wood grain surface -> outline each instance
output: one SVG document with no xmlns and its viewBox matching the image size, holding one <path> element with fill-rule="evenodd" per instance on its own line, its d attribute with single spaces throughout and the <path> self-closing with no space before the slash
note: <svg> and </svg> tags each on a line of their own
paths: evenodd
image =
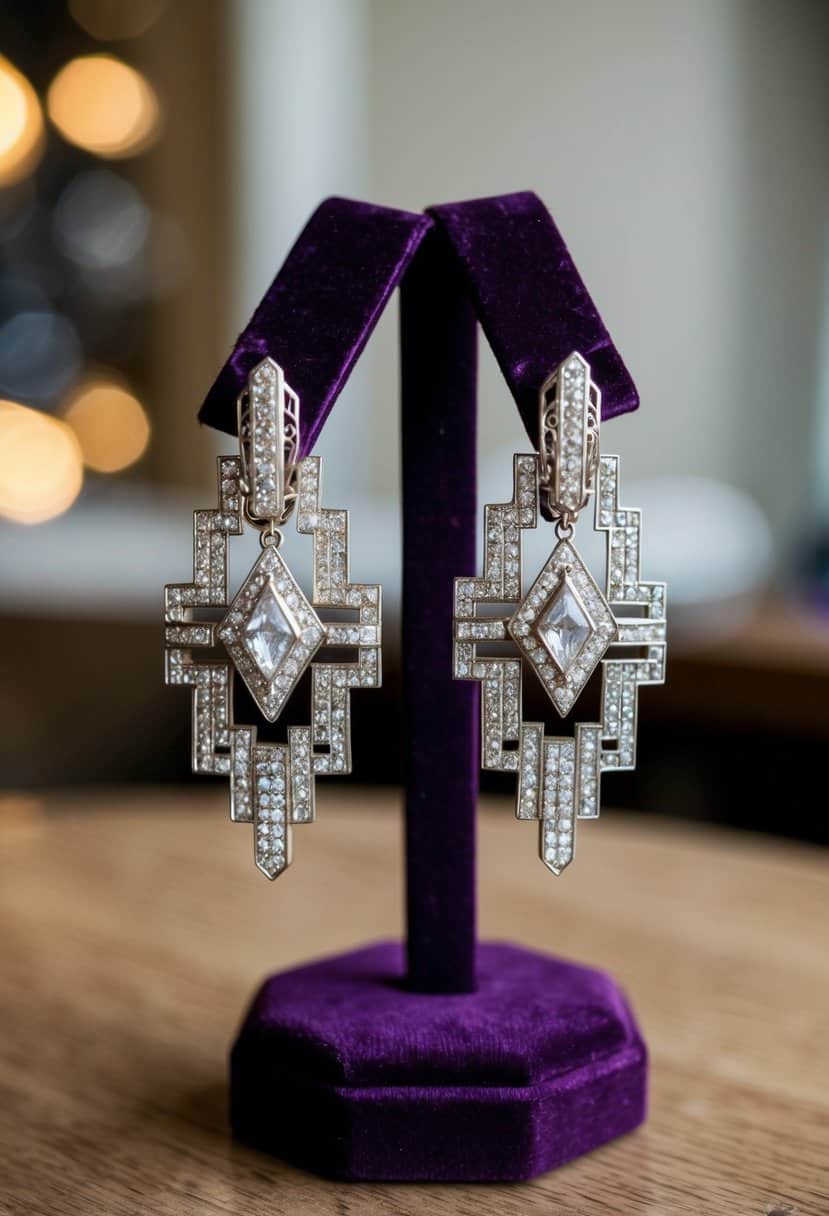
<svg viewBox="0 0 829 1216">
<path fill-rule="evenodd" d="M 121 791 L 0 799 L 0 1212 L 44 1216 L 149 1214 L 409 1214 L 612 1216 L 822 1216 L 829 1211 L 829 1098 L 826 925 L 829 884 L 825 854 L 765 839 L 606 813 L 599 823 L 582 825 L 577 864 L 555 881 L 534 858 L 535 831 L 513 819 L 506 802 L 486 802 L 481 813 L 481 922 L 484 935 L 517 941 L 607 968 L 624 982 L 652 1052 L 651 1115 L 643 1129 L 532 1183 L 506 1186 L 333 1184 L 301 1173 L 230 1141 L 225 1116 L 227 1052 L 245 1005 L 265 972 L 401 931 L 400 830 L 397 793 L 323 791 L 318 824 L 297 829 L 294 867 L 274 885 L 253 871 L 250 828 L 227 822 L 224 793 L 206 786 L 191 792 Z"/>
</svg>

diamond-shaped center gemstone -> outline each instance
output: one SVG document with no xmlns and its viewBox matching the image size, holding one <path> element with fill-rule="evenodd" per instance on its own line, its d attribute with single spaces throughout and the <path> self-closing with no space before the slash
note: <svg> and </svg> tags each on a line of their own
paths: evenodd
<svg viewBox="0 0 829 1216">
<path fill-rule="evenodd" d="M 294 623 L 283 606 L 269 581 L 263 589 L 242 631 L 244 644 L 265 678 L 272 680 L 297 638 L 298 632 Z"/>
<path fill-rule="evenodd" d="M 536 628 L 537 634 L 562 672 L 566 672 L 572 662 L 577 658 L 593 629 L 593 624 L 582 606 L 569 581 L 565 578 L 553 595 L 540 616 Z"/>
</svg>

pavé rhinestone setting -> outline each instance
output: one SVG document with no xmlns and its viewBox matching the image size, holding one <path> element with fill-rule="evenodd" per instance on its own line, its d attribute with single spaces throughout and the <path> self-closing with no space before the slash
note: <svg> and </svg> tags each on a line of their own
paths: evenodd
<svg viewBox="0 0 829 1216">
<path fill-rule="evenodd" d="M 482 683 L 481 738 L 483 768 L 517 774 L 516 817 L 539 821 L 540 860 L 558 876 L 574 858 L 576 820 L 599 817 L 601 772 L 635 768 L 638 687 L 664 683 L 666 643 L 665 583 L 642 582 L 640 568 L 641 511 L 619 506 L 619 457 L 599 454 L 600 394 L 584 357 L 574 351 L 541 387 L 539 410 L 539 453 L 514 456 L 514 490 L 511 502 L 484 507 L 484 575 L 460 578 L 455 581 L 454 676 Z M 601 666 L 600 722 L 577 722 L 573 737 L 546 737 L 544 724 L 522 721 L 522 658 L 528 661 L 560 716 L 568 716 L 596 668 Z M 601 589 L 571 541 L 578 515 L 593 497 L 595 501 L 595 529 L 607 534 L 606 581 Z M 523 530 L 537 527 L 539 510 L 556 525 L 557 544 L 527 592 L 523 594 L 521 538 Z M 479 646 L 513 640 L 518 656 L 498 657 L 478 653 Z M 479 604 L 518 605 L 504 616 L 478 615 Z"/>
<path fill-rule="evenodd" d="M 378 584 L 355 584 L 348 577 L 348 512 L 321 507 L 321 460 L 314 456 L 298 460 L 300 403 L 277 364 L 267 357 L 254 368 L 239 402 L 240 455 L 218 458 L 218 508 L 194 511 L 194 581 L 165 587 L 166 682 L 192 688 L 193 718 L 192 766 L 195 773 L 219 774 L 230 778 L 230 819 L 254 825 L 254 862 L 270 880 L 286 870 L 292 856 L 292 827 L 315 819 L 315 777 L 344 774 L 351 770 L 350 698 L 352 689 L 378 687 L 381 680 L 381 590 Z M 234 674 L 241 676 L 263 718 L 276 722 L 296 687 L 310 668 L 311 723 L 286 727 L 284 742 L 259 742 L 257 725 L 236 724 L 233 717 Z M 313 588 L 308 598 L 280 554 L 281 528 L 293 513 L 297 532 L 313 537 Z M 232 600 L 228 603 L 227 552 L 229 537 L 241 535 L 246 522 L 259 530 L 263 551 Z M 326 609 L 355 613 L 357 622 L 329 621 L 322 618 Z M 352 651 L 355 657 L 324 661 L 325 648 Z M 222 644 L 231 662 L 219 661 L 204 652 Z M 223 609 L 218 622 L 197 617 Z"/>
</svg>

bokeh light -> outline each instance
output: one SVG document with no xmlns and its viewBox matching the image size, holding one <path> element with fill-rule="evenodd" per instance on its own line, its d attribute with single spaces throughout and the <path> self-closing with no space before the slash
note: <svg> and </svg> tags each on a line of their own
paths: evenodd
<svg viewBox="0 0 829 1216">
<path fill-rule="evenodd" d="M 136 37 L 143 33 L 155 23 L 166 7 L 166 0 L 97 0 L 70 0 L 69 11 L 76 22 L 93 37 L 102 41 L 111 41 Z"/>
<path fill-rule="evenodd" d="M 71 506 L 81 489 L 83 478 L 83 466 L 80 446 L 71 428 L 58 419 L 12 401 L 0 400 L 0 515 L 19 523 L 36 524 L 54 518 Z"/>
<path fill-rule="evenodd" d="M 22 400 L 38 406 L 52 407 L 63 395 L 79 374 L 83 356 L 79 337 L 75 328 L 67 318 L 55 312 L 46 303 L 22 308 L 0 323 L 0 395 Z M 35 297 L 38 289 L 33 285 L 30 290 Z"/>
<path fill-rule="evenodd" d="M 0 55 L 0 186 L 4 187 L 16 183 L 30 174 L 40 159 L 44 142 L 44 126 L 41 108 L 34 90 L 26 78 L 4 57 Z"/>
<path fill-rule="evenodd" d="M 53 217 L 55 238 L 62 251 L 83 269 L 98 271 L 123 266 L 143 252 L 150 226 L 149 210 L 135 187 L 121 177 L 107 169 L 102 168 L 85 172 L 72 179 L 60 196 Z"/>
<path fill-rule="evenodd" d="M 47 106 L 50 118 L 68 141 L 102 157 L 117 158 L 135 155 L 149 146 L 159 129 L 160 111 L 158 100 L 148 81 L 137 71 L 114 56 L 101 54 L 74 58 L 60 70 L 50 85 L 47 96 Z"/>
<path fill-rule="evenodd" d="M 143 454 L 149 442 L 150 426 L 145 410 L 138 399 L 121 383 L 114 379 L 99 377 L 84 383 L 74 390 L 65 406 L 64 415 L 66 421 L 77 437 L 86 465 L 95 471 L 107 473 L 117 472 L 136 462 Z"/>
</svg>

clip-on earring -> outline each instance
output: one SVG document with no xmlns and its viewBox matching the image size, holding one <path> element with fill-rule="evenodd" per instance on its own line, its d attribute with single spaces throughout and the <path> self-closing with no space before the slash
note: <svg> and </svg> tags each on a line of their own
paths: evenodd
<svg viewBox="0 0 829 1216">
<path fill-rule="evenodd" d="M 600 394 L 584 357 L 574 351 L 544 383 L 539 394 L 539 454 L 514 456 L 514 493 L 510 503 L 487 505 L 484 510 L 484 576 L 455 579 L 454 676 L 482 682 L 481 727 L 482 768 L 517 773 L 517 818 L 540 820 L 540 857 L 552 872 L 559 875 L 574 857 L 576 820 L 599 817 L 601 772 L 635 768 L 638 686 L 664 683 L 666 641 L 665 584 L 640 581 L 641 511 L 618 505 L 619 457 L 599 454 Z M 599 662 L 602 667 L 600 722 L 576 723 L 574 737 L 545 737 L 544 723 L 522 722 L 522 659 L 526 659 L 561 717 L 568 715 Z M 606 586 L 602 592 L 571 540 L 579 513 L 595 497 L 595 529 L 607 533 Z M 525 596 L 522 585 L 522 530 L 537 527 L 539 510 L 554 526 L 558 542 Z M 479 654 L 481 645 L 512 640 L 519 657 L 496 657 Z M 478 604 L 518 605 L 498 616 L 478 616 Z M 637 649 L 638 654 L 613 657 L 614 646 Z"/>
<path fill-rule="evenodd" d="M 315 819 L 315 777 L 351 771 L 350 690 L 381 685 L 381 590 L 378 584 L 351 584 L 348 569 L 348 512 L 320 506 L 321 458 L 299 458 L 300 424 L 299 400 L 276 363 L 267 357 L 249 374 L 247 390 L 238 398 L 239 455 L 218 457 L 218 508 L 194 511 L 194 581 L 165 587 L 166 682 L 193 687 L 193 772 L 228 775 L 230 782 L 230 814 L 233 821 L 253 823 L 255 864 L 271 880 L 291 863 L 291 826 Z M 237 725 L 233 718 L 233 672 L 239 673 L 264 719 L 275 723 L 308 667 L 311 671 L 311 724 L 287 726 L 285 742 L 258 742 L 256 725 Z M 313 537 L 313 590 L 309 601 L 280 553 L 282 528 L 294 513 L 297 531 Z M 228 604 L 227 547 L 229 537 L 241 534 L 246 523 L 259 531 L 262 551 L 232 601 Z M 323 661 L 316 656 L 322 646 L 355 650 L 354 660 Z M 355 622 L 323 621 L 316 610 L 326 608 L 355 612 Z M 219 642 L 225 647 L 231 662 L 204 653 Z"/>
</svg>

